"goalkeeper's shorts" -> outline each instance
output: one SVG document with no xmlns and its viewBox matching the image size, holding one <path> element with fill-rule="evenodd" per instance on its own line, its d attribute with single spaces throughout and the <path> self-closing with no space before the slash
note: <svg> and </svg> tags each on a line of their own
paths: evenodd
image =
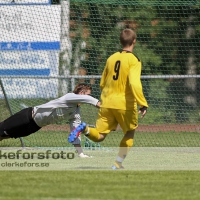
<svg viewBox="0 0 200 200">
<path fill-rule="evenodd" d="M 99 109 L 98 116 L 96 123 L 96 128 L 98 132 L 103 133 L 109 133 L 113 130 L 117 130 L 116 129 L 118 125 L 119 124 L 124 133 L 124 134 L 128 131 L 135 130 L 138 126 L 138 113 L 136 109 L 134 110 L 125 110 L 106 108 L 102 107 Z"/>
</svg>

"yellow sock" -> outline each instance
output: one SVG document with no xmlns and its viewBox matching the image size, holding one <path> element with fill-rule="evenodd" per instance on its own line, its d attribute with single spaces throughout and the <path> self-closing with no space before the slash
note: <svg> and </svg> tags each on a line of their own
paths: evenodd
<svg viewBox="0 0 200 200">
<path fill-rule="evenodd" d="M 134 141 L 133 138 L 126 138 L 125 135 L 121 141 L 119 150 L 118 155 L 114 164 L 117 168 L 122 168 L 122 163 L 125 158 L 127 155 L 130 149 L 133 145 Z"/>
<path fill-rule="evenodd" d="M 83 133 L 86 135 L 84 136 L 86 136 L 91 140 L 95 142 L 98 142 L 100 137 L 100 135 L 98 131 L 97 132 L 96 128 L 92 128 L 87 126 L 86 127 Z"/>
<path fill-rule="evenodd" d="M 130 149 L 133 145 L 134 141 L 133 138 L 129 138 L 123 137 L 122 141 L 121 139 L 120 147 L 119 151 L 118 156 L 124 159 L 127 155 Z"/>
</svg>

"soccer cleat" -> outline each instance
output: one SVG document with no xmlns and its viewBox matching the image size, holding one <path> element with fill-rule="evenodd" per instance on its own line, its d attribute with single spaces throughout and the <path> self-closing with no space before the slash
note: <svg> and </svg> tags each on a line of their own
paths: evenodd
<svg viewBox="0 0 200 200">
<path fill-rule="evenodd" d="M 78 155 L 78 157 L 83 158 L 92 158 L 92 156 L 84 154 L 85 153 L 82 153 Z"/>
<path fill-rule="evenodd" d="M 117 166 L 113 165 L 111 168 L 114 170 L 124 169 L 124 167 L 122 166 L 118 168 Z"/>
<path fill-rule="evenodd" d="M 123 169 L 125 168 L 120 164 L 122 163 L 116 162 L 115 162 L 111 168 L 114 170 Z"/>
<path fill-rule="evenodd" d="M 120 169 L 118 168 L 117 168 L 114 164 L 111 168 L 114 170 Z"/>
<path fill-rule="evenodd" d="M 86 123 L 82 122 L 84 123 L 82 123 L 69 134 L 68 141 L 70 143 L 74 142 L 75 139 L 80 135 L 82 131 L 84 131 L 86 127 Z"/>
</svg>

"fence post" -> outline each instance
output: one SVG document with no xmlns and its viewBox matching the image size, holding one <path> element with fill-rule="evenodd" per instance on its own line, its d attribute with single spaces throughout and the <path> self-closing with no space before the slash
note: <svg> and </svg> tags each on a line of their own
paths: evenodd
<svg viewBox="0 0 200 200">
<path fill-rule="evenodd" d="M 74 90 L 75 86 L 75 78 L 71 77 L 71 86 L 72 92 Z"/>
</svg>

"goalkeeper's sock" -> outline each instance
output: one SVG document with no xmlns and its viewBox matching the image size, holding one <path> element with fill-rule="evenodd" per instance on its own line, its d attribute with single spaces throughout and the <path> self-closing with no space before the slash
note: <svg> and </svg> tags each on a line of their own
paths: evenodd
<svg viewBox="0 0 200 200">
<path fill-rule="evenodd" d="M 89 138 L 91 140 L 95 142 L 98 142 L 100 138 L 100 134 L 99 133 L 96 129 L 97 128 L 93 128 L 86 126 L 85 130 L 84 130 L 83 134 Z"/>
</svg>

